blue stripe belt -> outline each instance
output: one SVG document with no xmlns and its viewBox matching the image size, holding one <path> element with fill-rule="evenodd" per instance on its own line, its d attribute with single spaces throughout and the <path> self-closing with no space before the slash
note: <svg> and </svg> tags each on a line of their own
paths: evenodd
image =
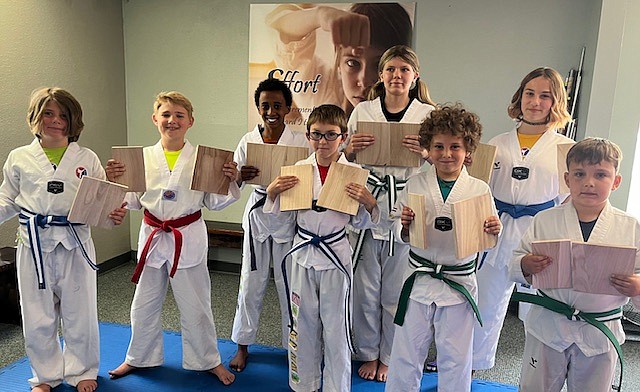
<svg viewBox="0 0 640 392">
<path fill-rule="evenodd" d="M 309 245 L 314 246 L 320 250 L 332 263 L 332 264 L 346 276 L 348 285 L 344 300 L 345 302 L 345 328 L 344 332 L 347 340 L 350 351 L 354 353 L 354 348 L 351 336 L 351 308 L 350 304 L 351 298 L 352 274 L 351 269 L 343 265 L 339 257 L 332 248 L 331 245 L 336 243 L 346 238 L 346 229 L 342 229 L 336 232 L 323 236 L 319 236 L 303 228 L 297 226 L 297 234 L 302 240 L 291 249 L 284 257 L 282 261 L 281 266 L 287 298 L 288 309 L 290 325 L 289 324 L 290 331 L 294 331 L 294 323 L 291 305 L 291 294 L 288 282 L 286 267 L 286 258 L 291 254 Z"/>
<path fill-rule="evenodd" d="M 29 236 L 29 244 L 35 265 L 39 289 L 46 289 L 45 283 L 44 264 L 40 239 L 40 230 L 53 226 L 67 226 L 81 250 L 83 256 L 92 269 L 98 270 L 98 266 L 92 261 L 84 248 L 80 239 L 74 227 L 82 224 L 69 222 L 66 216 L 44 215 L 34 213 L 23 208 L 19 215 L 19 220 L 20 224 L 25 225 Z"/>
</svg>

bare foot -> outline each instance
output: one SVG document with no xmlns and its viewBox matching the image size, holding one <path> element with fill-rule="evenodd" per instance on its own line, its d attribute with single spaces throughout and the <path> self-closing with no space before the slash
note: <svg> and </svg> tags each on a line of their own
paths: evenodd
<svg viewBox="0 0 640 392">
<path fill-rule="evenodd" d="M 92 392 L 96 390 L 98 385 L 96 380 L 86 379 L 88 380 L 83 380 L 78 383 L 76 387 L 77 391 L 80 392 Z"/>
<path fill-rule="evenodd" d="M 375 380 L 377 372 L 379 363 L 378 359 L 364 362 L 360 367 L 358 371 L 358 375 L 362 378 L 366 380 Z"/>
<path fill-rule="evenodd" d="M 237 351 L 235 355 L 232 359 L 229 364 L 229 368 L 237 372 L 241 372 L 246 367 L 247 361 L 249 355 L 248 350 L 248 345 L 238 345 Z"/>
<path fill-rule="evenodd" d="M 223 364 L 221 364 L 210 370 L 208 371 L 218 377 L 219 380 L 225 385 L 229 385 L 234 382 L 235 378 L 235 375 L 225 368 Z"/>
<path fill-rule="evenodd" d="M 47 384 L 40 384 L 31 389 L 32 392 L 50 392 L 51 390 L 51 386 Z"/>
<path fill-rule="evenodd" d="M 125 362 L 121 364 L 115 369 L 108 371 L 108 375 L 109 374 L 111 379 L 117 379 L 125 376 L 138 369 L 137 367 L 130 365 Z"/>
<path fill-rule="evenodd" d="M 382 382 L 387 382 L 388 366 L 380 361 L 379 364 L 377 371 L 377 378 L 376 376 L 377 381 Z"/>
</svg>

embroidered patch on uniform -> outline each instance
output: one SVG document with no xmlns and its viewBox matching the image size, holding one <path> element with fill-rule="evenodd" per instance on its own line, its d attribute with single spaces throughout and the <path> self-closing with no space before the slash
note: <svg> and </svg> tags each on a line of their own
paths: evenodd
<svg viewBox="0 0 640 392">
<path fill-rule="evenodd" d="M 162 200 L 171 201 L 176 201 L 177 199 L 177 194 L 175 191 L 171 190 L 163 190 L 162 195 Z"/>
<path fill-rule="evenodd" d="M 493 163 L 493 169 L 495 170 L 499 170 L 501 167 L 501 163 L 498 161 Z"/>
<path fill-rule="evenodd" d="M 452 219 L 448 217 L 437 217 L 436 216 L 434 225 L 435 229 L 442 231 L 449 231 L 453 229 Z"/>
<path fill-rule="evenodd" d="M 519 180 L 523 180 L 528 178 L 529 176 L 529 168 L 525 167 L 514 167 L 512 170 L 512 178 Z"/>
<path fill-rule="evenodd" d="M 291 301 L 295 304 L 299 306 L 300 304 L 300 297 L 297 293 L 293 292 L 292 291 L 291 297 Z"/>
<path fill-rule="evenodd" d="M 83 177 L 88 175 L 88 174 L 87 170 L 83 167 L 80 166 L 75 169 L 75 173 L 77 178 L 82 179 Z"/>
<path fill-rule="evenodd" d="M 59 194 L 64 192 L 64 183 L 60 181 L 49 181 L 47 184 L 47 192 L 54 194 Z"/>
<path fill-rule="evenodd" d="M 290 378 L 292 382 L 296 384 L 300 382 L 300 378 L 298 374 L 297 361 L 297 356 L 294 352 L 290 350 L 289 353 L 289 360 Z"/>
<path fill-rule="evenodd" d="M 535 358 L 531 357 L 530 360 L 529 365 L 534 368 L 536 368 L 536 363 L 538 362 Z"/>
</svg>

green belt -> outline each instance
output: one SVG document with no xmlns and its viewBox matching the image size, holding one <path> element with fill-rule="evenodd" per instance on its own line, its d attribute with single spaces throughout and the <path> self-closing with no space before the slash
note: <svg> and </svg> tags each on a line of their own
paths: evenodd
<svg viewBox="0 0 640 392">
<path fill-rule="evenodd" d="M 442 280 L 453 289 L 461 293 L 467 300 L 470 304 L 480 325 L 482 326 L 482 320 L 478 309 L 474 299 L 465 287 L 459 283 L 446 277 L 448 275 L 466 276 L 475 273 L 477 259 L 463 265 L 447 266 L 436 264 L 419 256 L 412 251 L 409 252 L 409 263 L 417 269 L 407 279 L 403 285 L 399 300 L 398 307 L 394 320 L 395 324 L 402 326 L 406 315 L 409 299 L 415 280 L 418 275 L 428 275 L 436 279 Z"/>
<path fill-rule="evenodd" d="M 570 320 L 578 321 L 581 320 L 599 329 L 608 339 L 613 345 L 619 357 L 621 369 L 618 386 L 612 386 L 614 390 L 621 390 L 623 366 L 624 362 L 623 355 L 620 345 L 616 338 L 608 327 L 603 322 L 621 319 L 622 315 L 622 307 L 605 312 L 593 313 L 583 312 L 578 310 L 563 302 L 553 299 L 538 289 L 538 295 L 526 293 L 514 292 L 511 299 L 515 301 L 525 302 L 541 306 L 551 311 L 564 315 Z"/>
</svg>

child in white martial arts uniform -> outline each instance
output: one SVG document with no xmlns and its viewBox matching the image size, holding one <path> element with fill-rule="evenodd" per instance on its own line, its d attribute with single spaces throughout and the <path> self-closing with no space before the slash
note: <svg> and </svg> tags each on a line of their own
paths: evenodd
<svg viewBox="0 0 640 392">
<path fill-rule="evenodd" d="M 180 312 L 183 347 L 183 369 L 212 372 L 225 385 L 231 384 L 236 377 L 223 366 L 217 347 L 217 337 L 211 307 L 211 282 L 207 266 L 208 236 L 205 223 L 201 215 L 201 209 L 220 210 L 238 199 L 240 191 L 236 183 L 237 170 L 234 162 L 225 163 L 222 174 L 232 179 L 228 195 L 220 195 L 191 190 L 190 185 L 196 157 L 196 148 L 185 139 L 185 134 L 194 122 L 192 104 L 186 97 L 177 92 L 162 92 L 155 98 L 152 119 L 160 134 L 160 141 L 153 146 L 144 148 L 146 191 L 142 193 L 128 193 L 126 199 L 130 209 L 144 209 L 144 217 L 140 231 L 138 247 L 138 263 L 132 280 L 137 284 L 131 308 L 131 340 L 124 362 L 114 370 L 108 371 L 112 378 L 122 377 L 139 368 L 159 366 L 163 363 L 163 346 L 161 312 L 169 281 Z M 107 173 L 110 179 L 115 178 L 123 173 L 126 168 L 120 161 L 108 160 Z"/>
<path fill-rule="evenodd" d="M 478 283 L 478 306 L 483 318 L 483 327 L 476 326 L 474 333 L 473 370 L 491 369 L 494 365 L 498 341 L 514 285 L 513 281 L 508 277 L 508 268 L 513 252 L 536 213 L 561 203 L 567 195 L 559 193 L 559 175 L 556 162 L 557 144 L 575 142 L 555 131 L 564 127 L 570 118 L 566 108 L 566 94 L 561 76 L 551 68 L 538 68 L 526 75 L 514 95 L 508 109 L 509 116 L 518 122 L 514 130 L 495 137 L 487 143 L 498 146 L 490 185 L 497 204 L 500 218 L 505 229 L 495 248 L 482 255 L 477 277 Z"/>
<path fill-rule="evenodd" d="M 414 213 L 407 205 L 407 193 L 425 194 L 428 249 L 422 249 L 412 246 L 409 255 L 410 276 L 403 285 L 395 321 L 398 325 L 394 338 L 386 390 L 394 392 L 418 391 L 429 347 L 434 337 L 438 353 L 438 391 L 471 391 L 471 363 L 473 328 L 476 318 L 480 319 L 475 308 L 476 288 L 475 268 L 476 264 L 476 254 L 460 260 L 456 257 L 451 204 L 461 200 L 490 193 L 489 186 L 481 180 L 471 177 L 463 166 L 466 156 L 474 151 L 481 136 L 481 126 L 476 115 L 456 106 L 446 106 L 434 110 L 422 124 L 420 132 L 421 144 L 427 148 L 433 165 L 428 171 L 410 177 L 392 213 L 401 217 L 395 226 L 398 237 L 409 243 L 409 227 L 414 219 Z M 495 235 L 499 234 L 501 226 L 498 216 L 488 216 L 485 221 L 485 232 Z"/>
<path fill-rule="evenodd" d="M 380 217 L 375 197 L 363 186 L 351 182 L 346 188 L 347 195 L 361 204 L 355 216 L 317 206 L 315 202 L 319 195 L 331 164 L 338 162 L 351 165 L 339 151 L 339 147 L 346 137 L 346 117 L 342 109 L 334 105 L 321 105 L 313 110 L 307 123 L 307 138 L 315 153 L 297 164 L 313 165 L 313 209 L 293 212 L 281 212 L 278 194 L 295 186 L 298 180 L 295 176 L 279 176 L 267 188 L 268 198 L 263 210 L 274 215 L 269 224 L 277 227 L 284 225 L 297 230 L 291 254 L 292 259 L 290 279 L 284 278 L 290 295 L 290 323 L 291 329 L 288 346 L 289 354 L 289 386 L 295 391 L 313 391 L 321 389 L 326 392 L 340 392 L 349 391 L 351 386 L 351 349 L 350 328 L 351 300 L 350 295 L 352 274 L 351 257 L 351 248 L 346 237 L 345 225 L 350 224 L 357 228 L 368 228 L 378 223 Z"/>
<path fill-rule="evenodd" d="M 17 257 L 18 281 L 26 352 L 31 364 L 33 377 L 29 380 L 32 390 L 39 392 L 48 391 L 65 381 L 81 392 L 90 392 L 96 390 L 100 353 L 97 311 L 95 250 L 89 226 L 68 223 L 67 216 L 83 175 L 105 180 L 105 173 L 96 154 L 76 143 L 84 126 L 81 106 L 70 93 L 57 87 L 36 89 L 32 94 L 26 121 L 35 137 L 31 144 L 11 151 L 4 165 L 3 180 L 0 190 L 0 223 L 19 214 L 20 224 Z M 121 208 L 111 212 L 110 218 L 117 224 L 121 224 L 126 211 Z M 62 324 L 64 339 L 64 351 L 60 345 L 58 330 Z"/>
<path fill-rule="evenodd" d="M 266 199 L 266 190 L 260 186 L 255 186 L 254 190 L 251 194 L 245 208 L 242 223 L 244 232 L 242 266 L 238 297 L 231 338 L 238 346 L 237 352 L 229 365 L 232 370 L 241 371 L 245 368 L 248 357 L 248 345 L 255 343 L 258 330 L 262 303 L 272 264 L 281 313 L 282 327 L 282 344 L 285 349 L 288 343 L 288 325 L 287 296 L 279 263 L 290 249 L 293 239 L 294 231 L 284 227 L 283 230 L 269 231 L 263 221 L 262 207 Z M 240 168 L 240 177 L 237 184 L 243 186 L 244 182 L 252 179 L 259 175 L 259 168 L 247 165 L 247 143 L 288 145 L 292 146 L 309 147 L 304 133 L 292 131 L 285 123 L 285 117 L 290 111 L 292 103 L 292 93 L 285 83 L 277 79 L 267 79 L 259 83 L 254 95 L 256 107 L 264 123 L 257 126 L 250 132 L 243 136 L 235 151 L 234 160 Z"/>
<path fill-rule="evenodd" d="M 531 276 L 547 268 L 554 260 L 546 256 L 532 254 L 532 241 L 568 239 L 573 241 L 620 246 L 636 247 L 635 275 L 612 275 L 609 280 L 621 295 L 592 294 L 566 289 L 546 289 L 534 294 L 515 293 L 515 299 L 534 303 L 525 321 L 526 338 L 519 390 L 526 391 L 555 392 L 561 390 L 566 380 L 568 391 L 611 391 L 615 375 L 617 351 L 626 338 L 621 323 L 622 307 L 631 296 L 635 307 L 640 306 L 640 224 L 635 218 L 612 206 L 608 199 L 612 190 L 618 189 L 621 179 L 618 170 L 622 155 L 618 146 L 608 140 L 597 138 L 589 138 L 575 144 L 566 156 L 568 171 L 563 175 L 570 190 L 570 202 L 537 214 L 516 249 L 509 268 L 510 276 L 518 282 L 531 283 Z"/>
<path fill-rule="evenodd" d="M 358 371 L 360 377 L 371 380 L 386 381 L 395 327 L 393 323 L 409 250 L 409 246 L 395 239 L 387 226 L 381 225 L 370 230 L 365 230 L 351 235 L 352 244 L 355 250 L 353 257 L 354 269 L 354 335 L 357 359 L 364 361 Z M 348 122 L 350 139 L 344 153 L 352 161 L 356 153 L 369 147 L 375 143 L 372 135 L 363 133 L 355 134 L 358 121 L 421 123 L 436 105 L 431 101 L 426 84 L 420 78 L 418 57 L 408 46 L 398 45 L 387 50 L 381 57 L 378 68 L 379 80 L 370 92 L 369 100 L 357 105 Z M 419 171 L 418 167 L 367 166 L 370 171 L 368 184 L 371 191 L 377 198 L 383 216 L 387 216 L 396 199 L 397 192 L 404 188 L 407 179 Z M 426 158 L 426 150 L 420 146 L 419 137 L 415 135 L 406 137 L 404 143 L 406 148 Z"/>
</svg>

